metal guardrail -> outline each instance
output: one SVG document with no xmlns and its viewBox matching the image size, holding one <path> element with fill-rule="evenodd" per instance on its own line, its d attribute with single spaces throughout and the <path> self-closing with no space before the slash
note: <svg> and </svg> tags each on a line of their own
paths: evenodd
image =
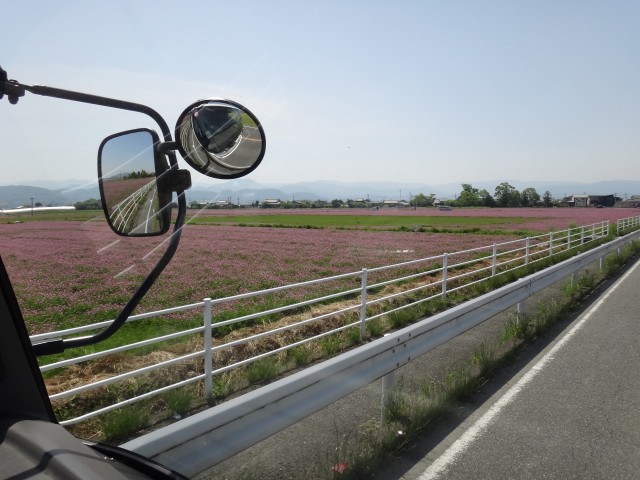
<svg viewBox="0 0 640 480">
<path fill-rule="evenodd" d="M 640 231 L 635 231 L 612 241 L 464 303 L 343 354 L 251 392 L 126 443 L 122 447 L 152 458 L 189 476 L 194 475 L 245 449 L 364 386 L 392 372 L 419 356 L 563 279 L 620 249 L 626 244 L 640 238 Z"/>
<path fill-rule="evenodd" d="M 365 340 L 367 323 L 394 312 L 439 298 L 497 276 L 608 236 L 609 221 L 511 241 L 389 265 L 253 292 L 217 299 L 205 299 L 205 301 L 130 317 L 131 321 L 195 309 L 203 311 L 203 325 L 195 328 L 141 341 L 100 352 L 48 364 L 40 367 L 43 372 L 186 336 L 203 334 L 203 349 L 192 353 L 107 378 L 51 395 L 53 401 L 103 387 L 194 359 L 204 359 L 204 369 L 201 374 L 60 422 L 63 425 L 71 425 L 156 395 L 197 382 L 204 381 L 204 395 L 208 398 L 212 391 L 213 377 L 224 372 L 352 328 L 359 329 L 361 340 Z M 298 288 L 303 288 L 339 280 L 360 278 L 360 286 L 275 308 L 218 322 L 212 324 L 212 309 L 216 305 Z M 212 357 L 215 352 L 236 347 L 266 337 L 278 334 L 353 311 L 354 320 L 346 324 L 257 355 L 214 368 Z M 273 314 L 282 314 L 288 311 L 346 297 L 355 297 L 348 306 L 224 344 L 214 345 L 213 330 Z M 53 337 L 59 338 L 107 326 L 111 322 L 101 322 L 96 324 L 30 337 L 33 342 Z M 372 275 L 395 269 L 405 269 L 415 267 L 417 272 L 376 282 L 371 282 Z M 389 285 L 408 282 L 416 283 L 398 292 L 373 298 L 370 292 Z M 422 294 L 421 298 L 393 308 L 382 308 L 384 303 L 415 293 Z M 367 316 L 367 306 L 380 305 L 382 310 Z"/>
<path fill-rule="evenodd" d="M 629 217 L 620 219 L 617 221 L 617 230 L 618 234 L 626 230 L 630 230 L 640 228 L 640 216 L 633 217 Z"/>
</svg>

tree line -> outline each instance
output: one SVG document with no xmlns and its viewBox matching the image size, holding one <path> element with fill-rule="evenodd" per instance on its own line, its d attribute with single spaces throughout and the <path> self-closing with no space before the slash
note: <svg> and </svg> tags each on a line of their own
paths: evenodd
<svg viewBox="0 0 640 480">
<path fill-rule="evenodd" d="M 439 201 L 436 195 L 432 193 L 427 195 L 420 193 L 411 197 L 409 202 L 395 202 L 409 207 L 429 207 L 439 204 L 443 204 L 454 207 L 551 207 L 558 204 L 549 191 L 545 191 L 542 197 L 532 186 L 519 191 L 506 181 L 496 186 L 493 195 L 485 189 L 474 188 L 471 184 L 461 184 L 462 189 L 455 198 L 444 201 Z M 246 206 L 255 207 L 284 209 L 325 208 L 364 208 L 382 204 L 384 203 L 361 199 L 355 200 L 334 199 L 329 201 L 323 200 L 310 200 L 266 202 L 261 202 L 257 200 Z M 241 206 L 230 202 L 201 204 L 192 200 L 190 208 L 237 208 Z"/>
<path fill-rule="evenodd" d="M 507 182 L 504 182 L 495 187 L 493 195 L 485 189 L 474 188 L 471 184 L 462 184 L 462 191 L 452 200 L 448 200 L 444 203 L 451 206 L 466 207 L 540 207 L 551 207 L 556 203 L 553 199 L 551 194 L 547 189 L 542 196 L 532 187 L 525 188 L 521 192 Z M 436 198 L 432 195 L 426 197 L 421 194 L 412 199 L 420 202 L 425 199 L 430 200 L 432 205 Z M 418 207 L 423 205 L 414 204 Z"/>
</svg>

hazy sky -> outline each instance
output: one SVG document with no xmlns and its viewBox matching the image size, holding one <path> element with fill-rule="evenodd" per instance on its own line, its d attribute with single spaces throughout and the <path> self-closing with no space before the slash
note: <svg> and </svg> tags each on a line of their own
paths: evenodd
<svg viewBox="0 0 640 480">
<path fill-rule="evenodd" d="M 120 1 L 0 1 L 0 66 L 21 83 L 54 86 L 144 103 L 160 111 L 172 128 L 179 113 L 194 100 L 210 97 L 229 97 L 247 106 L 263 121 L 268 141 L 266 158 L 250 178 L 266 184 L 319 180 L 360 181 L 387 180 L 440 184 L 452 182 L 549 180 L 594 182 L 599 180 L 640 179 L 640 0 L 408 1 Z M 95 178 L 96 151 L 102 138 L 117 131 L 151 124 L 144 118 L 134 114 L 28 95 L 16 106 L 0 101 L 0 185 L 32 179 Z"/>
</svg>

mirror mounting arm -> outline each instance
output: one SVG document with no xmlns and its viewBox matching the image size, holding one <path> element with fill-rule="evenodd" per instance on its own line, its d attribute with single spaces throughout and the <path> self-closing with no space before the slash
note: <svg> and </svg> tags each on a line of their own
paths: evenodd
<svg viewBox="0 0 640 480">
<path fill-rule="evenodd" d="M 0 66 L 0 100 L 5 93 L 12 104 L 17 103 L 19 98 L 27 92 L 43 96 L 84 103 L 137 112 L 145 114 L 153 119 L 157 123 L 161 130 L 164 137 L 169 139 L 171 134 L 167 124 L 160 114 L 148 106 L 126 101 L 68 90 L 39 85 L 28 85 L 22 84 L 15 80 L 7 80 L 7 73 Z"/>
<path fill-rule="evenodd" d="M 103 330 L 95 335 L 83 337 L 79 337 L 67 339 L 55 339 L 32 345 L 35 356 L 39 356 L 57 353 L 61 353 L 67 349 L 91 345 L 98 343 L 110 337 L 123 325 L 144 296 L 154 283 L 162 271 L 170 261 L 177 250 L 186 216 L 186 199 L 184 194 L 179 194 L 178 199 L 179 207 L 173 234 L 170 237 L 167 249 L 158 262 L 129 301 L 111 324 Z"/>
<path fill-rule="evenodd" d="M 173 192 L 181 193 L 188 189 L 192 186 L 191 175 L 189 171 L 185 169 L 177 169 L 171 168 L 161 178 L 164 187 Z"/>
<path fill-rule="evenodd" d="M 179 146 L 178 142 L 174 141 L 170 141 L 166 142 L 161 142 L 156 145 L 156 148 L 158 152 L 162 153 L 166 153 L 168 152 L 178 150 Z"/>
</svg>

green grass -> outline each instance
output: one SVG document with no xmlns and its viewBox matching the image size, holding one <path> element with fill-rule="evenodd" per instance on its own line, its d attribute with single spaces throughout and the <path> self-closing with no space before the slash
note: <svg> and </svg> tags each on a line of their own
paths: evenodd
<svg viewBox="0 0 640 480">
<path fill-rule="evenodd" d="M 189 409 L 193 401 L 196 397 L 196 394 L 192 388 L 188 387 L 178 389 L 170 390 L 164 393 L 162 397 L 165 403 L 170 410 L 181 416 L 185 414 Z"/>
<path fill-rule="evenodd" d="M 149 416 L 143 403 L 140 403 L 110 412 L 101 417 L 101 423 L 103 435 L 111 441 L 118 441 L 126 439 L 128 436 L 146 426 L 149 420 Z"/>
<path fill-rule="evenodd" d="M 68 349 L 63 353 L 39 357 L 39 363 L 43 365 L 102 351 L 140 341 L 146 338 L 152 338 L 196 327 L 202 325 L 202 319 L 197 317 L 193 320 L 183 320 L 177 321 L 172 318 L 157 318 L 145 319 L 125 324 L 111 337 L 97 344 L 88 346 Z M 144 355 L 157 350 L 167 345 L 185 341 L 179 338 L 174 340 L 157 343 L 130 351 L 130 355 Z M 43 373 L 46 378 L 56 375 L 55 371 Z M 99 330 L 82 334 L 87 335 L 97 333 Z"/>
<path fill-rule="evenodd" d="M 320 342 L 320 346 L 322 351 L 324 355 L 328 357 L 333 355 L 341 350 L 341 342 L 339 337 L 335 334 L 321 338 Z"/>
<path fill-rule="evenodd" d="M 268 226 L 287 228 L 340 228 L 347 229 L 402 228 L 412 232 L 416 224 L 423 232 L 435 227 L 448 228 L 475 227 L 482 227 L 500 225 L 521 224 L 532 219 L 521 217 L 447 217 L 437 216 L 431 217 L 371 215 L 364 216 L 352 215 L 312 215 L 298 214 L 287 215 L 269 214 L 267 215 L 248 215 L 200 216 L 190 220 L 190 224 L 213 225 Z"/>
<path fill-rule="evenodd" d="M 366 330 L 368 334 L 372 337 L 376 338 L 381 337 L 385 329 L 385 325 L 380 318 L 368 321 L 366 324 Z"/>
<path fill-rule="evenodd" d="M 287 351 L 287 356 L 293 363 L 295 367 L 300 367 L 306 365 L 310 363 L 312 359 L 311 351 L 306 345 L 302 345 Z"/>
<path fill-rule="evenodd" d="M 246 371 L 246 377 L 250 384 L 265 382 L 274 379 L 280 372 L 280 367 L 275 359 L 271 358 L 263 358 L 265 359 L 258 360 L 248 365 Z"/>
</svg>

